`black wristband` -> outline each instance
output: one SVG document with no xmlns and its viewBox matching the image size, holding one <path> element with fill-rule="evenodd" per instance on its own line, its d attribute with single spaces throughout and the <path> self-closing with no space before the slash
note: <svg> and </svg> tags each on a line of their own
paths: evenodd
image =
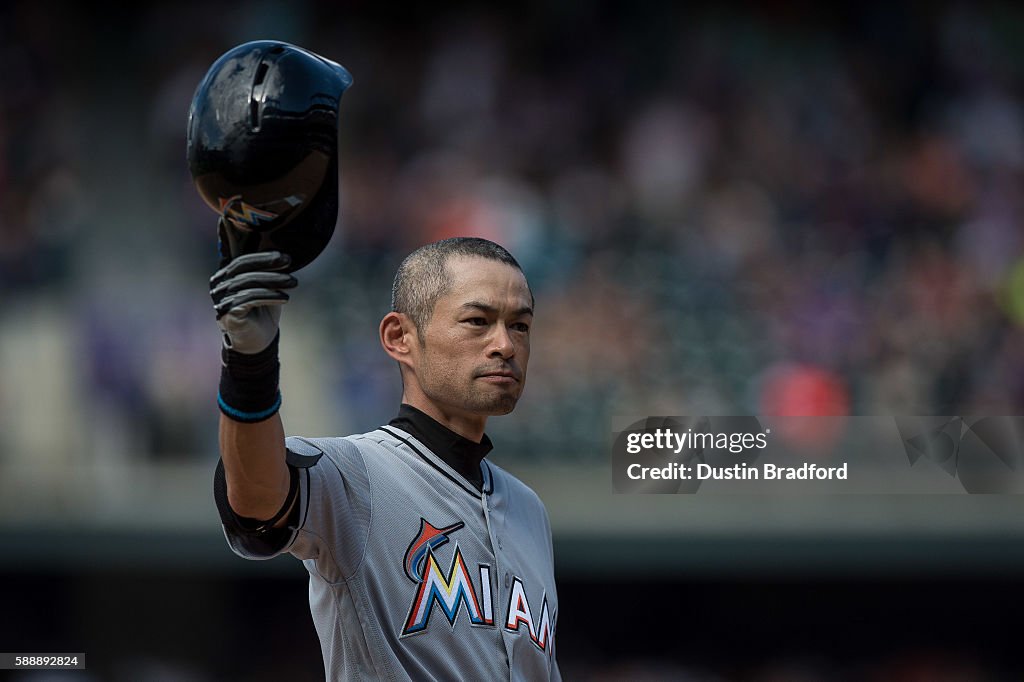
<svg viewBox="0 0 1024 682">
<path fill-rule="evenodd" d="M 218 398 L 218 404 L 222 412 L 235 421 L 253 423 L 265 420 L 277 412 L 281 404 L 279 385 L 280 366 L 278 357 L 279 333 L 267 348 L 255 354 L 243 354 L 225 347 L 222 351 L 222 367 Z"/>
</svg>

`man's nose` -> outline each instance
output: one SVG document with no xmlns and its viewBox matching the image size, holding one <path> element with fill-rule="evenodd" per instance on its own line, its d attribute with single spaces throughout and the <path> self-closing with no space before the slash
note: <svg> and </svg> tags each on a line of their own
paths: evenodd
<svg viewBox="0 0 1024 682">
<path fill-rule="evenodd" d="M 491 338 L 490 348 L 488 353 L 489 357 L 500 357 L 504 359 L 509 359 L 515 355 L 516 349 L 506 326 L 502 324 L 497 324 Z"/>
</svg>

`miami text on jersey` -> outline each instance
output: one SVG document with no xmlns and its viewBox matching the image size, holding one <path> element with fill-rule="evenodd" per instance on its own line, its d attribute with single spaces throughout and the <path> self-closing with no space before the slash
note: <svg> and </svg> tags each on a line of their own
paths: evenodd
<svg viewBox="0 0 1024 682">
<path fill-rule="evenodd" d="M 405 574 L 418 586 L 401 636 L 417 634 L 426 631 L 435 605 L 442 611 L 450 626 L 454 627 L 461 607 L 465 607 L 470 623 L 475 626 L 494 626 L 490 575 L 491 565 L 478 564 L 479 590 L 474 584 L 457 542 L 451 565 L 447 571 L 443 570 L 433 551 L 448 542 L 450 534 L 464 527 L 461 521 L 443 528 L 438 528 L 421 518 L 419 531 L 407 549 L 404 562 Z M 517 632 L 524 626 L 534 644 L 542 651 L 546 651 L 553 635 L 546 594 L 536 619 L 530 608 L 522 579 L 514 577 L 511 586 L 504 625 L 509 632 Z"/>
</svg>

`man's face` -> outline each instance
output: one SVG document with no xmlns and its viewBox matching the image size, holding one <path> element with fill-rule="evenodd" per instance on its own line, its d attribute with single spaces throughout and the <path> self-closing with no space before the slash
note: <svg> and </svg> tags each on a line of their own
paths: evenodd
<svg viewBox="0 0 1024 682">
<path fill-rule="evenodd" d="M 530 292 L 523 273 L 510 265 L 476 256 L 452 256 L 446 264 L 453 284 L 439 299 L 425 328 L 417 331 L 420 344 L 414 344 L 413 355 L 416 376 L 425 395 L 447 414 L 486 416 L 506 414 L 512 411 L 523 390 L 530 350 L 530 327 L 532 323 L 532 305 Z"/>
</svg>

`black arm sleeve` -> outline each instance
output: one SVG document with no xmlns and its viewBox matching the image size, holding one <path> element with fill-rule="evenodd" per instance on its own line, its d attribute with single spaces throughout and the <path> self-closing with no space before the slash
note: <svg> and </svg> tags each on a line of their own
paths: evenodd
<svg viewBox="0 0 1024 682">
<path fill-rule="evenodd" d="M 219 461 L 214 475 L 214 497 L 222 524 L 234 534 L 249 552 L 258 555 L 271 555 L 279 552 L 292 537 L 299 518 L 299 504 L 295 503 L 298 493 L 299 486 L 297 469 L 289 463 L 290 481 L 289 493 L 282 507 L 274 517 L 268 520 L 258 520 L 237 515 L 229 505 L 223 461 Z M 286 525 L 278 528 L 272 527 L 288 510 L 290 506 L 291 510 Z"/>
</svg>

